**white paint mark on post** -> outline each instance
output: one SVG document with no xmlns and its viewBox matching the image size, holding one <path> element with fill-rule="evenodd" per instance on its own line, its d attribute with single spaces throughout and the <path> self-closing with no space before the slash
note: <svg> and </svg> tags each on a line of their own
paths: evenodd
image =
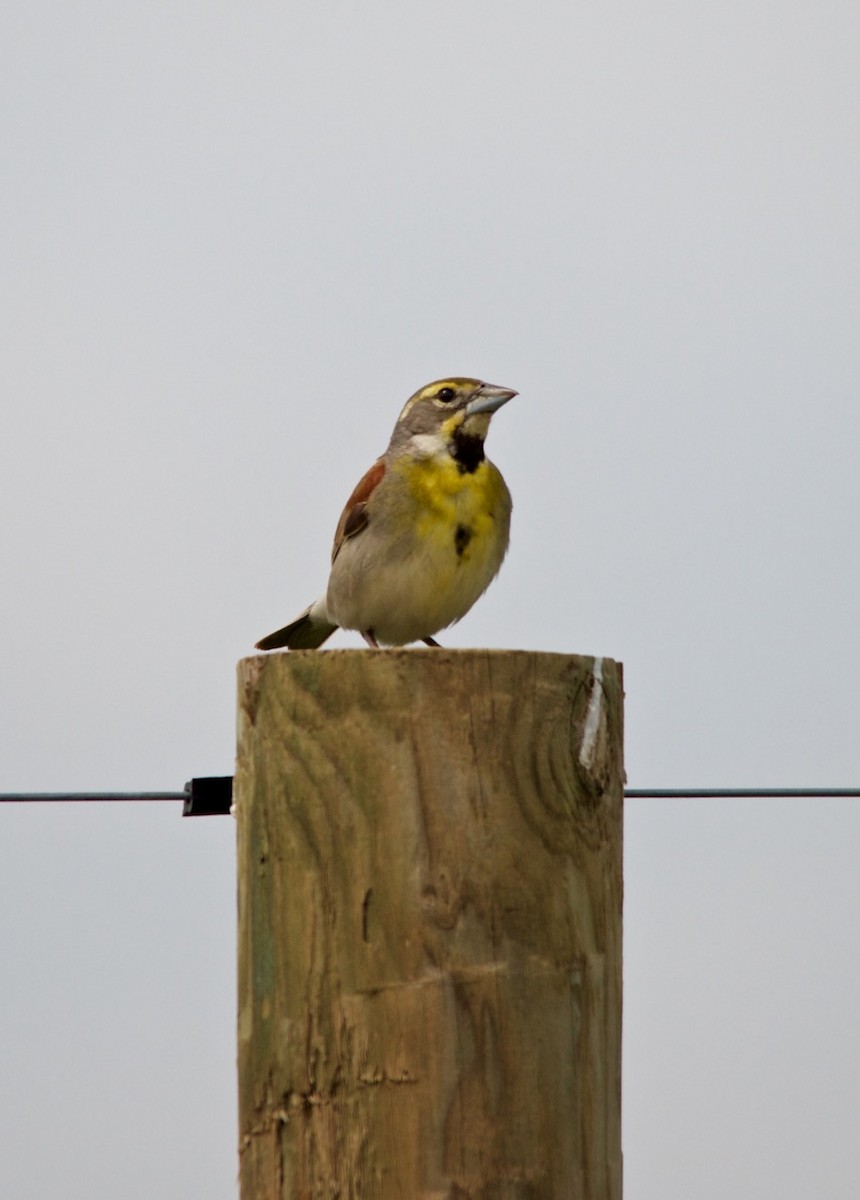
<svg viewBox="0 0 860 1200">
<path fill-rule="evenodd" d="M 603 657 L 597 657 L 594 661 L 592 687 L 584 727 L 579 759 L 582 766 L 587 769 L 591 768 L 593 755 L 602 712 L 603 689 L 602 685 L 603 663 Z"/>
</svg>

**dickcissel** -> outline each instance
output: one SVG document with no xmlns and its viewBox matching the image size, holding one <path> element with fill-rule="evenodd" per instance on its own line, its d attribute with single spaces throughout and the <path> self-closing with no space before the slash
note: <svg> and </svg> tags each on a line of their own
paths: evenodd
<svg viewBox="0 0 860 1200">
<path fill-rule="evenodd" d="M 437 647 L 432 635 L 463 618 L 498 573 L 508 546 L 512 499 L 500 472 L 484 455 L 484 444 L 492 414 L 518 393 L 469 378 L 449 378 L 424 386 L 408 400 L 397 420 L 387 450 L 365 474 L 346 503 L 335 533 L 327 592 L 289 624 L 258 641 L 258 650 L 318 648 L 338 627 L 359 631 L 370 646 L 401 645 L 419 640 Z"/>
</svg>

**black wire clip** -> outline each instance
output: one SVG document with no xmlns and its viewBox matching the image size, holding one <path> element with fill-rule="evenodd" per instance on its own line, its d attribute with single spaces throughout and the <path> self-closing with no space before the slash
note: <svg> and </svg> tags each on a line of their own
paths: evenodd
<svg viewBox="0 0 860 1200">
<path fill-rule="evenodd" d="M 194 778 L 185 784 L 182 816 L 230 815 L 232 804 L 232 794 L 233 776 L 224 777 L 206 777 Z"/>
</svg>

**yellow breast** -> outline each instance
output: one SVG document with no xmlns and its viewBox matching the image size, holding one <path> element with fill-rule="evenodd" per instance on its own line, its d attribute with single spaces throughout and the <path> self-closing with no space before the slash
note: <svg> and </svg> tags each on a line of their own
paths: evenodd
<svg viewBox="0 0 860 1200">
<path fill-rule="evenodd" d="M 414 509 L 416 525 L 415 532 L 421 542 L 453 550 L 463 565 L 483 546 L 485 552 L 498 536 L 507 537 L 507 525 L 510 508 L 510 497 L 501 475 L 492 463 L 485 460 L 471 473 L 461 472 L 453 459 L 446 457 L 421 460 L 406 459 L 396 465 L 396 469 L 402 471 Z"/>
</svg>

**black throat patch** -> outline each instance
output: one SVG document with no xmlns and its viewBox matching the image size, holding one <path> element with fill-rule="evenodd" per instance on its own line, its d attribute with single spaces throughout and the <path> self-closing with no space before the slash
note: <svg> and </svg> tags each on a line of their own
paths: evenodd
<svg viewBox="0 0 860 1200">
<path fill-rule="evenodd" d="M 457 429 L 450 444 L 450 452 L 461 473 L 474 473 L 485 458 L 483 439 L 473 435 L 468 435 Z"/>
</svg>

